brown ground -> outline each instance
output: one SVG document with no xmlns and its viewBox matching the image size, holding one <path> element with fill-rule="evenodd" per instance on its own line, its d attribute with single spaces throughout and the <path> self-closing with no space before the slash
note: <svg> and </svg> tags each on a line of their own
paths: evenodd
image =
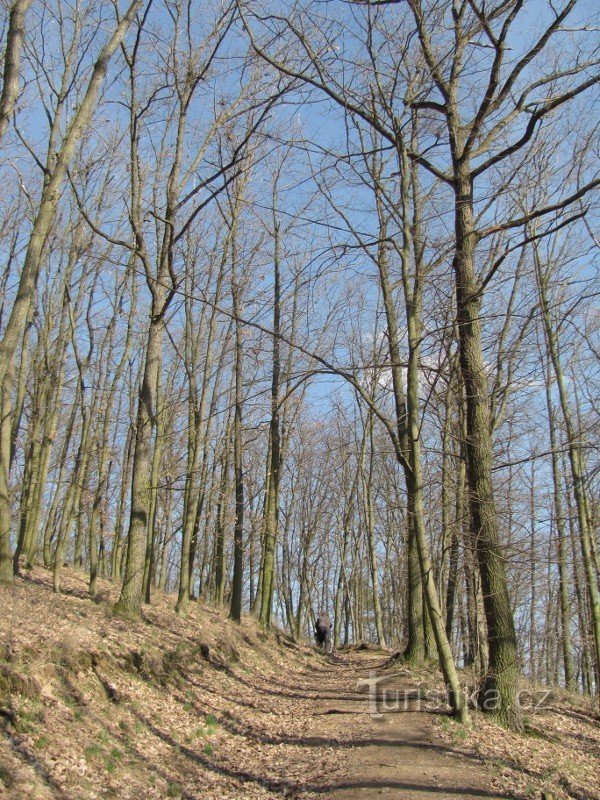
<svg viewBox="0 0 600 800">
<path fill-rule="evenodd" d="M 84 577 L 73 571 L 65 574 L 65 597 L 52 595 L 48 573 L 37 568 L 27 580 L 18 580 L 12 588 L 0 588 L 0 797 L 12 800 L 94 800 L 104 798 L 155 800 L 172 797 L 188 800 L 244 800 L 251 798 L 289 798 L 347 800 L 540 797 L 540 788 L 552 785 L 557 797 L 598 798 L 593 789 L 600 762 L 600 730 L 584 709 L 546 713 L 542 727 L 564 732 L 559 744 L 541 736 L 516 737 L 482 721 L 470 733 L 429 707 L 419 708 L 420 685 L 437 681 L 435 675 L 394 668 L 388 690 L 398 691 L 402 707 L 377 719 L 370 714 L 367 698 L 356 684 L 373 670 L 383 671 L 388 658 L 374 651 L 348 651 L 327 659 L 280 636 L 264 636 L 249 618 L 242 627 L 233 625 L 217 610 L 194 602 L 185 622 L 172 613 L 172 597 L 161 597 L 144 611 L 144 621 L 134 625 L 111 617 L 109 584 L 103 584 L 103 601 L 95 604 L 86 597 Z M 551 775 L 544 772 L 550 760 Z"/>
<path fill-rule="evenodd" d="M 338 748 L 338 758 L 343 766 L 343 775 L 331 775 L 319 793 L 333 800 L 358 800 L 385 797 L 391 800 L 439 800 L 443 798 L 472 798 L 476 799 L 508 797 L 503 793 L 491 787 L 491 777 L 482 764 L 463 755 L 458 755 L 441 741 L 431 721 L 431 711 L 419 710 L 418 691 L 404 676 L 386 683 L 388 712 L 379 717 L 370 714 L 365 692 L 357 692 L 357 676 L 367 676 L 370 671 L 382 672 L 388 660 L 379 654 L 335 655 L 331 668 L 324 678 L 325 696 L 319 697 L 317 692 L 305 692 L 310 699 L 315 727 L 324 743 L 350 731 L 350 739 Z M 316 737 L 310 744 L 318 745 Z"/>
</svg>

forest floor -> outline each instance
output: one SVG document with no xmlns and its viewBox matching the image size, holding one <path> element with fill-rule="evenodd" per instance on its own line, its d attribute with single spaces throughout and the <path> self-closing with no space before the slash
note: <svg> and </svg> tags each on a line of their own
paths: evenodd
<svg viewBox="0 0 600 800">
<path fill-rule="evenodd" d="M 441 688 L 435 671 L 412 671 L 373 649 L 350 649 L 326 658 L 280 634 L 263 634 L 249 617 L 239 627 L 227 621 L 224 612 L 194 601 L 185 621 L 172 613 L 173 597 L 161 596 L 144 609 L 144 620 L 134 624 L 111 616 L 115 588 L 103 582 L 96 603 L 87 598 L 84 575 L 66 569 L 63 597 L 52 594 L 50 574 L 38 567 L 11 587 L 0 587 L 0 797 L 12 800 L 164 800 L 242 800 L 260 798 L 425 800 L 449 798 L 540 798 L 542 790 L 552 791 L 555 798 L 600 799 L 600 726 L 588 700 L 554 695 L 529 721 L 526 735 L 510 734 L 478 716 L 470 730 L 457 724 L 432 704 L 429 690 Z M 362 679 L 384 675 L 388 713 L 374 716 Z M 376 707 L 381 712 L 383 683 L 379 685 Z"/>
</svg>

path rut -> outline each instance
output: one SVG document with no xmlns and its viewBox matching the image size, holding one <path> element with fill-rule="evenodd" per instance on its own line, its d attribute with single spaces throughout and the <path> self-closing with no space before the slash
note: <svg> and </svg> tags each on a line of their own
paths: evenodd
<svg viewBox="0 0 600 800">
<path fill-rule="evenodd" d="M 296 686 L 298 695 L 313 703 L 314 735 L 306 737 L 305 744 L 315 746 L 315 758 L 319 758 L 317 748 L 327 743 L 338 751 L 341 770 L 329 778 L 325 776 L 322 785 L 298 796 L 304 798 L 328 797 L 332 800 L 369 800 L 383 797 L 387 800 L 432 800 L 468 798 L 475 800 L 499 800 L 508 796 L 492 788 L 492 775 L 481 761 L 455 752 L 436 735 L 431 711 L 418 709 L 418 693 L 400 678 L 385 685 L 393 691 L 397 689 L 401 708 L 378 717 L 370 714 L 368 698 L 357 682 L 381 670 L 385 662 L 382 657 L 370 655 L 361 656 L 334 655 L 329 665 L 322 667 L 314 677 L 319 687 Z"/>
</svg>

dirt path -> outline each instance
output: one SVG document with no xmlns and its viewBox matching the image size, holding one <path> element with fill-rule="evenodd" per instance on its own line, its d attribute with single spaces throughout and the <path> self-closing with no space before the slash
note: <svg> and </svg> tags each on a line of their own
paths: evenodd
<svg viewBox="0 0 600 800">
<path fill-rule="evenodd" d="M 63 596 L 51 592 L 51 573 L 38 567 L 11 587 L 0 587 L 0 783 L 1 800 L 282 800 L 337 800 L 465 798 L 538 797 L 546 790 L 556 796 L 600 800 L 597 777 L 600 763 L 600 726 L 592 699 L 555 696 L 550 706 L 537 712 L 524 735 L 504 731 L 482 717 L 466 739 L 464 729 L 419 702 L 420 681 L 439 682 L 437 675 L 395 667 L 396 678 L 385 687 L 400 692 L 401 707 L 378 718 L 370 714 L 368 698 L 357 686 L 372 670 L 381 676 L 386 659 L 383 653 L 349 651 L 327 659 L 279 634 L 266 635 L 249 616 L 240 627 L 228 622 L 224 612 L 195 602 L 185 620 L 173 614 L 173 597 L 160 594 L 136 624 L 110 616 L 112 585 L 102 582 L 107 601 L 90 604 L 85 574 L 65 569 Z"/>
<path fill-rule="evenodd" d="M 448 721 L 448 732 L 440 736 L 443 717 L 418 706 L 418 673 L 406 671 L 387 687 L 398 690 L 407 701 L 396 712 L 373 717 L 366 694 L 357 685 L 374 670 L 381 674 L 386 659 L 383 653 L 348 652 L 326 659 L 284 637 L 266 636 L 250 618 L 241 627 L 228 623 L 222 612 L 210 607 L 195 607 L 186 621 L 174 616 L 169 596 L 145 610 L 144 619 L 135 624 L 112 618 L 101 604 L 90 604 L 83 574 L 73 572 L 65 574 L 66 596 L 52 594 L 49 573 L 40 569 L 28 579 L 0 592 L 0 673 L 0 798 L 12 800 L 164 800 L 168 797 L 190 800 L 320 800 L 471 798 L 502 798 L 497 774 L 475 757 L 459 753 L 445 742 L 462 730 Z M 515 763 L 510 751 L 505 763 Z M 524 749 L 521 738 L 514 749 Z"/>
<path fill-rule="evenodd" d="M 431 711 L 418 710 L 417 693 L 400 680 L 385 685 L 393 691 L 398 690 L 402 708 L 378 718 L 370 714 L 367 696 L 357 688 L 358 679 L 368 677 L 370 671 L 380 669 L 383 664 L 381 656 L 362 655 L 358 656 L 336 656 L 330 666 L 322 666 L 309 682 L 287 687 L 288 694 L 296 693 L 306 704 L 312 703 L 312 732 L 303 741 L 313 747 L 315 760 L 319 758 L 319 748 L 332 743 L 342 772 L 337 771 L 320 786 L 302 797 L 326 797 L 332 800 L 367 800 L 384 797 L 390 800 L 439 800 L 443 798 L 472 798 L 477 799 L 507 797 L 491 789 L 491 775 L 481 763 L 454 752 L 436 738 Z"/>
</svg>

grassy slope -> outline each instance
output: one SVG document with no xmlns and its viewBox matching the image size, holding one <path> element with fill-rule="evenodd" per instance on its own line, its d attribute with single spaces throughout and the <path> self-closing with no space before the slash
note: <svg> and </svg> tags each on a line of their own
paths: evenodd
<svg viewBox="0 0 600 800">
<path fill-rule="evenodd" d="M 110 613 L 110 584 L 102 584 L 103 601 L 94 605 L 87 597 L 83 575 L 65 570 L 64 597 L 52 595 L 48 573 L 36 568 L 27 581 L 18 580 L 12 588 L 0 588 L 0 706 L 5 732 L 0 745 L 0 796 L 11 798 L 129 798 L 200 797 L 204 798 L 281 797 L 277 780 L 303 780 L 321 769 L 307 761 L 306 748 L 282 744 L 276 746 L 247 735 L 260 715 L 265 737 L 301 732 L 307 721 L 298 715 L 290 732 L 289 700 L 275 696 L 284 675 L 312 669 L 318 658 L 307 648 L 300 648 L 274 635 L 264 636 L 248 618 L 241 627 L 228 622 L 222 612 L 194 602 L 187 620 L 179 620 L 172 611 L 172 598 L 160 597 L 144 611 L 144 621 L 136 625 L 113 618 Z"/>
<path fill-rule="evenodd" d="M 446 718 L 440 717 L 439 724 L 443 739 L 457 751 L 484 760 L 492 774 L 500 777 L 500 785 L 518 800 L 538 799 L 545 796 L 554 800 L 600 800 L 600 719 L 597 701 L 563 692 L 547 692 L 530 686 L 530 692 L 545 698 L 541 707 L 525 712 L 525 732 L 518 734 L 500 728 L 480 714 L 476 714 L 474 727 L 467 730 L 453 724 Z"/>
</svg>

